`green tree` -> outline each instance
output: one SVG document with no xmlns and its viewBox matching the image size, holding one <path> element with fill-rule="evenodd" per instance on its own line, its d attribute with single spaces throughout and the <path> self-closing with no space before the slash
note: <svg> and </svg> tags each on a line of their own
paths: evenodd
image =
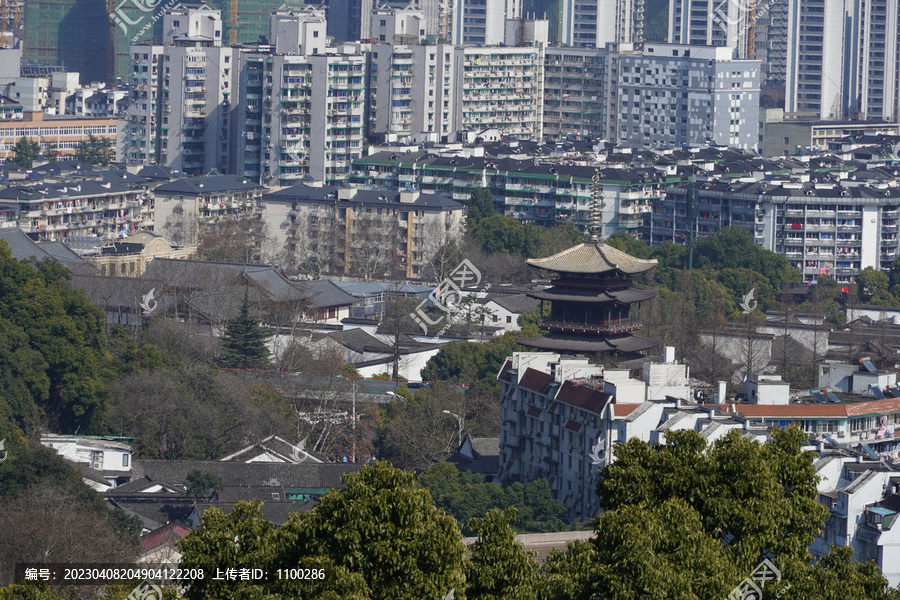
<svg viewBox="0 0 900 600">
<path fill-rule="evenodd" d="M 361 575 L 374 599 L 391 599 L 442 598 L 452 590 L 462 590 L 464 586 L 464 548 L 456 521 L 435 507 L 428 492 L 417 485 L 413 475 L 392 467 L 384 461 L 365 466 L 358 474 L 345 475 L 346 490 L 329 492 L 313 510 L 292 517 L 277 531 L 275 564 L 293 565 L 305 557 L 323 557 L 335 565 Z"/>
<path fill-rule="evenodd" d="M 489 253 L 496 252 L 519 255 L 527 258 L 536 256 L 541 245 L 541 228 L 531 225 L 524 225 L 512 217 L 497 214 L 481 219 L 470 230 L 475 241 L 482 249 Z"/>
<path fill-rule="evenodd" d="M 525 483 L 518 482 L 505 486 L 486 482 L 483 475 L 460 471 L 452 463 L 439 461 L 418 476 L 418 483 L 428 489 L 436 505 L 455 517 L 464 528 L 465 535 L 475 534 L 469 525 L 471 519 L 486 516 L 491 510 L 513 508 L 517 511 L 515 530 L 522 533 L 561 531 L 567 529 L 565 505 L 554 498 L 546 480 L 538 479 Z"/>
<path fill-rule="evenodd" d="M 31 169 L 35 161 L 39 158 L 40 150 L 40 143 L 30 140 L 25 137 L 21 137 L 16 143 L 13 148 L 14 156 L 11 161 L 17 165 L 26 169 Z"/>
<path fill-rule="evenodd" d="M 222 366 L 229 368 L 250 369 L 266 368 L 270 366 L 270 353 L 267 347 L 266 343 L 272 334 L 260 326 L 257 320 L 250 316 L 249 290 L 245 290 L 245 296 L 237 316 L 226 324 L 223 347 Z"/>
<path fill-rule="evenodd" d="M 856 279 L 858 286 L 858 293 L 860 301 L 867 304 L 894 306 L 897 302 L 895 297 L 889 292 L 890 282 L 888 275 L 871 267 L 866 267 L 859 272 Z"/>
<path fill-rule="evenodd" d="M 701 516 L 682 498 L 670 498 L 655 506 L 628 506 L 601 514 L 597 521 L 596 555 L 593 567 L 587 577 L 590 597 L 608 600 L 628 600 L 636 598 L 683 599 L 701 599 L 726 598 L 741 574 L 729 560 L 721 541 L 705 533 Z"/>
<path fill-rule="evenodd" d="M 485 188 L 477 188 L 472 191 L 469 198 L 465 203 L 467 210 L 467 221 L 470 227 L 476 225 L 483 219 L 491 216 L 496 213 L 492 196 L 489 190 Z"/>
<path fill-rule="evenodd" d="M 96 137 L 91 134 L 87 140 L 80 141 L 76 144 L 74 156 L 76 160 L 90 164 L 104 166 L 115 161 L 115 149 L 113 139 L 105 137 Z"/>
<path fill-rule="evenodd" d="M 185 496 L 196 498 L 208 498 L 222 483 L 221 478 L 210 472 L 197 469 L 192 469 L 186 476 L 187 488 L 185 492 Z"/>
<path fill-rule="evenodd" d="M 516 511 L 513 507 L 503 510 L 491 509 L 484 518 L 473 518 L 467 523 L 468 528 L 474 532 L 478 539 L 471 548 L 471 558 L 466 564 L 466 599 L 471 600 L 531 600 L 536 598 L 537 567 L 533 554 L 525 551 L 521 544 L 515 540 L 515 533 L 509 524 L 516 520 Z"/>
<path fill-rule="evenodd" d="M 581 599 L 590 597 L 590 576 L 597 563 L 597 554 L 593 541 L 587 540 L 577 540 L 568 543 L 564 551 L 552 550 L 543 565 L 539 582 L 539 592 L 538 597 L 542 600 L 571 600 L 575 598 Z"/>
<path fill-rule="evenodd" d="M 708 449 L 703 438 L 693 431 L 669 432 L 666 445 L 652 447 L 634 438 L 617 447 L 616 462 L 601 471 L 597 492 L 602 508 L 612 511 L 625 506 L 654 506 L 673 498 L 681 499 L 701 515 L 706 534 L 721 541 L 728 541 L 727 550 L 733 561 L 746 572 L 751 571 L 761 555 L 768 552 L 784 560 L 807 557 L 807 549 L 822 526 L 828 511 L 817 502 L 815 469 L 812 454 L 802 451 L 807 437 L 797 428 L 773 430 L 773 442 L 764 445 L 744 437 L 735 431 L 717 441 Z"/>
</svg>

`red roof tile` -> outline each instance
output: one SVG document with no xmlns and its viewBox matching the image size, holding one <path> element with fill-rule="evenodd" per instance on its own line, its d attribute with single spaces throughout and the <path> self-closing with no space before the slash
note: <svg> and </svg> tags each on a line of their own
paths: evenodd
<svg viewBox="0 0 900 600">
<path fill-rule="evenodd" d="M 535 406 L 530 406 L 526 412 L 527 415 L 534 417 L 539 417 L 543 410 Z"/>
<path fill-rule="evenodd" d="M 530 368 L 528 368 L 522 378 L 520 379 L 519 386 L 541 393 L 545 393 L 549 390 L 550 385 L 553 381 L 553 377 L 549 374 Z"/>
<path fill-rule="evenodd" d="M 635 403 L 631 404 L 613 404 L 611 408 L 613 417 L 627 417 L 638 408 L 642 405 L 639 403 Z"/>
<path fill-rule="evenodd" d="M 751 418 L 846 418 L 900 411 L 900 399 L 892 398 L 888 399 L 842 404 L 805 404 L 771 405 L 735 404 L 735 411 Z M 729 411 L 731 405 L 702 405 L 710 407 L 718 406 L 722 410 Z"/>
<path fill-rule="evenodd" d="M 583 425 L 572 419 L 570 419 L 565 426 L 565 429 L 575 432 L 579 431 Z"/>
<path fill-rule="evenodd" d="M 610 395 L 603 392 L 584 385 L 576 385 L 570 381 L 566 381 L 556 396 L 556 400 L 567 404 L 573 406 L 579 407 L 592 412 L 599 413 L 610 398 Z"/>
<path fill-rule="evenodd" d="M 505 381 L 511 381 L 511 376 L 510 370 L 512 367 L 512 360 L 507 359 L 500 371 L 497 377 L 498 380 Z"/>
</svg>

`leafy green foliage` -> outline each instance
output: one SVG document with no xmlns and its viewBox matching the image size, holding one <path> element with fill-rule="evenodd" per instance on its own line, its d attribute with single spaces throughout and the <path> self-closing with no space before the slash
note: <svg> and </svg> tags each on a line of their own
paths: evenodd
<svg viewBox="0 0 900 600">
<path fill-rule="evenodd" d="M 519 324 L 523 326 L 522 331 L 510 332 L 484 343 L 466 342 L 452 342 L 441 347 L 440 351 L 427 362 L 421 373 L 424 380 L 433 381 L 450 381 L 469 384 L 480 382 L 490 385 L 496 383 L 496 376 L 508 356 L 514 352 L 525 350 L 515 342 L 520 337 L 536 337 L 541 334 L 534 317 L 530 316 Z"/>
<path fill-rule="evenodd" d="M 541 584 L 538 596 L 541 600 L 570 600 L 574 598 L 590 598 L 590 574 L 594 570 L 597 559 L 597 553 L 593 542 L 588 540 L 577 540 L 567 543 L 565 551 L 552 550 L 544 563 L 541 575 Z"/>
<path fill-rule="evenodd" d="M 681 499 L 701 516 L 706 534 L 727 544 L 728 552 L 734 561 L 745 569 L 751 570 L 762 554 L 768 552 L 784 560 L 790 557 L 806 557 L 807 548 L 823 525 L 827 512 L 817 501 L 815 472 L 811 454 L 801 451 L 806 438 L 799 429 L 773 431 L 773 442 L 763 445 L 733 432 L 707 448 L 705 440 L 693 431 L 670 432 L 665 446 L 651 447 L 635 438 L 617 447 L 615 463 L 602 470 L 597 491 L 602 508 L 613 511 L 626 506 L 653 506 L 674 498 Z"/>
<path fill-rule="evenodd" d="M 514 218 L 504 215 L 496 214 L 479 220 L 470 230 L 474 239 L 488 253 L 499 252 L 521 255 L 527 258 L 536 256 L 540 245 L 540 230 L 537 226 L 529 225 L 523 225 Z"/>
<path fill-rule="evenodd" d="M 536 596 L 537 570 L 533 555 L 525 550 L 515 539 L 515 533 L 510 525 L 516 518 L 516 511 L 513 507 L 503 510 L 491 509 L 484 518 L 472 518 L 467 524 L 468 529 L 472 530 L 478 538 L 471 550 L 471 558 L 466 564 L 467 597 L 480 600 L 533 600 Z"/>
<path fill-rule="evenodd" d="M 271 337 L 271 333 L 260 326 L 257 320 L 250 316 L 250 304 L 247 292 L 242 303 L 237 316 L 226 324 L 222 357 L 221 363 L 223 367 L 246 369 L 268 368 L 270 364 L 270 353 L 265 342 Z"/>
<path fill-rule="evenodd" d="M 475 225 L 483 219 L 491 216 L 496 213 L 491 192 L 485 188 L 477 188 L 472 191 L 469 199 L 465 203 L 467 210 L 467 221 L 470 225 L 470 227 Z"/>
<path fill-rule="evenodd" d="M 209 497 L 222 483 L 221 478 L 214 474 L 209 472 L 196 469 L 192 469 L 186 476 L 187 488 L 185 493 L 187 497 L 202 498 Z"/>
<path fill-rule="evenodd" d="M 13 259 L 6 243 L 0 244 L 0 371 L 0 386 L 9 409 L 0 409 L 0 421 L 6 411 L 10 419 L 25 435 L 30 435 L 38 424 L 44 424 L 58 431 L 90 433 L 97 432 L 106 401 L 109 359 L 103 327 L 103 314 L 81 292 L 70 287 L 66 270 L 57 264 L 45 262 L 38 265 Z"/>
<path fill-rule="evenodd" d="M 867 304 L 886 306 L 896 306 L 899 300 L 888 290 L 891 285 L 888 275 L 871 267 L 865 267 L 858 275 L 856 281 L 858 285 L 858 293 L 860 301 Z"/>
<path fill-rule="evenodd" d="M 89 133 L 89 138 L 76 144 L 74 156 L 76 160 L 90 164 L 103 166 L 107 165 L 115 160 L 115 154 L 114 139 L 106 137 L 96 137 Z"/>
<path fill-rule="evenodd" d="M 443 598 L 451 589 L 462 590 L 464 579 L 461 535 L 454 519 L 435 507 L 428 492 L 416 485 L 414 476 L 394 468 L 384 462 L 376 462 L 363 468 L 359 473 L 345 476 L 347 487 L 342 491 L 329 492 L 312 511 L 294 516 L 277 531 L 277 564 L 293 565 L 303 558 L 324 557 L 332 564 L 361 575 L 373 599 L 402 598 Z"/>
<path fill-rule="evenodd" d="M 38 142 L 22 137 L 16 143 L 13 148 L 14 156 L 11 161 L 17 165 L 26 169 L 31 169 L 34 163 L 39 157 L 41 148 Z"/>
<path fill-rule="evenodd" d="M 484 476 L 458 470 L 452 463 L 438 462 L 418 476 L 418 483 L 428 489 L 436 505 L 455 517 L 460 524 L 466 524 L 464 530 L 467 535 L 477 533 L 470 525 L 470 519 L 484 516 L 494 509 L 514 508 L 518 514 L 516 530 L 523 533 L 563 531 L 567 529 L 565 505 L 554 499 L 546 479 L 538 479 L 525 484 L 517 482 L 507 486 L 501 486 L 485 482 Z"/>
</svg>

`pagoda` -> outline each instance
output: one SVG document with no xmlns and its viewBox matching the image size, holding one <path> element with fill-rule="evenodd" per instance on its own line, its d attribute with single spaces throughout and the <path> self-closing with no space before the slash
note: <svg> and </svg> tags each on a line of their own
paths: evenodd
<svg viewBox="0 0 900 600">
<path fill-rule="evenodd" d="M 518 343 L 531 348 L 567 354 L 609 353 L 624 361 L 639 357 L 639 352 L 659 346 L 663 340 L 638 336 L 632 333 L 641 328 L 640 304 L 656 296 L 655 290 L 640 290 L 630 287 L 629 276 L 645 272 L 655 267 L 658 261 L 637 258 L 599 241 L 599 208 L 603 200 L 594 201 L 594 224 L 589 242 L 583 243 L 548 257 L 528 260 L 529 264 L 558 274 L 550 288 L 527 294 L 541 301 L 541 314 L 544 313 L 544 301 L 551 302 L 550 315 L 542 320 L 540 328 L 549 333 L 539 337 L 517 339 Z M 602 188 L 597 187 L 595 175 L 595 199 L 601 198 Z"/>
</svg>

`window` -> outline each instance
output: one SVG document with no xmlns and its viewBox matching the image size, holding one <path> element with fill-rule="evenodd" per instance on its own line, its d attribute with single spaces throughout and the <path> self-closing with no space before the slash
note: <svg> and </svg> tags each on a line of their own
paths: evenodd
<svg viewBox="0 0 900 600">
<path fill-rule="evenodd" d="M 512 316 L 506 316 L 506 323 L 509 324 L 512 322 L 511 317 Z"/>
<path fill-rule="evenodd" d="M 122 454 L 122 466 L 125 467 L 129 467 L 130 461 L 130 455 L 126 454 Z"/>
<path fill-rule="evenodd" d="M 174 20 L 173 22 L 173 26 L 175 27 L 179 27 L 180 26 L 180 22 L 178 20 Z"/>
</svg>

